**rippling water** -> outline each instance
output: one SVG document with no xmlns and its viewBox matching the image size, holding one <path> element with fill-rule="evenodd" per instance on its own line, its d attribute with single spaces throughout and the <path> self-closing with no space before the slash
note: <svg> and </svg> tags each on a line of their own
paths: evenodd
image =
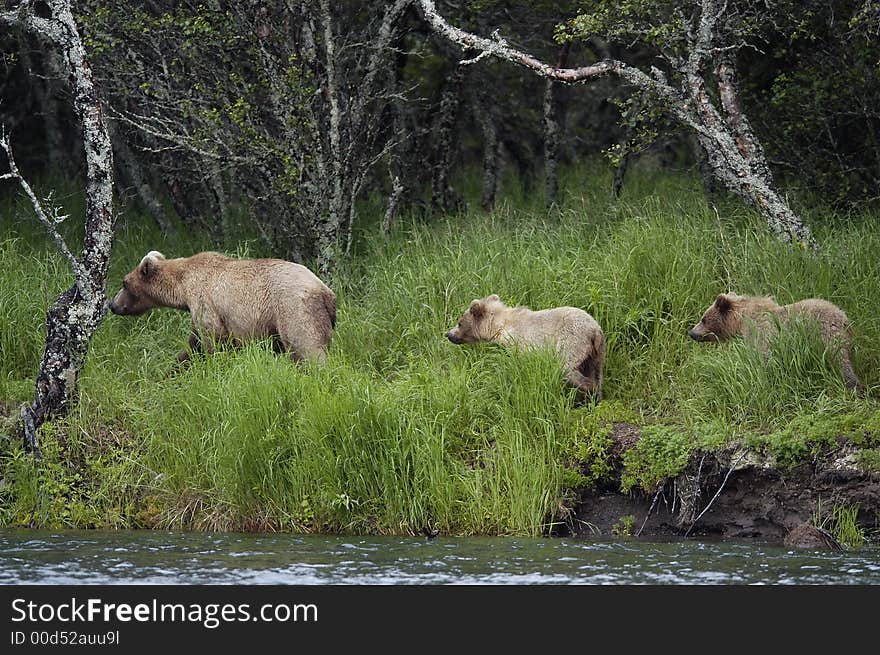
<svg viewBox="0 0 880 655">
<path fill-rule="evenodd" d="M 844 553 L 806 552 L 749 543 L 652 542 L 638 541 L 588 541 L 568 539 L 482 538 L 401 538 L 189 533 L 142 531 L 97 532 L 93 531 L 58 532 L 0 530 L 0 584 L 32 583 L 49 584 L 116 584 L 139 583 L 186 584 L 755 584 L 880 584 L 880 552 L 876 549 Z"/>
</svg>

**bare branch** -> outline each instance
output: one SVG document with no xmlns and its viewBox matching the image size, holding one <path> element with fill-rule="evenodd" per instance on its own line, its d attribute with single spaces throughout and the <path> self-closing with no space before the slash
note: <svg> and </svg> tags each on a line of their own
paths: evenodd
<svg viewBox="0 0 880 655">
<path fill-rule="evenodd" d="M 690 51 L 683 72 L 685 80 L 682 89 L 678 90 L 669 85 L 661 73 L 648 74 L 619 60 L 608 59 L 590 66 L 575 68 L 553 67 L 526 53 L 510 47 L 500 38 L 486 39 L 452 26 L 437 12 L 433 0 L 418 0 L 419 6 L 432 29 L 460 47 L 490 53 L 497 57 L 523 66 L 548 79 L 569 83 L 592 81 L 610 73 L 653 98 L 658 105 L 676 119 L 693 130 L 706 153 L 713 174 L 729 189 L 757 208 L 764 216 L 773 232 L 784 241 L 815 249 L 816 244 L 807 225 L 792 211 L 787 202 L 775 189 L 771 177 L 765 174 L 759 159 L 763 159 L 759 142 L 755 139 L 752 149 L 738 150 L 735 135 L 714 104 L 706 89 L 705 64 L 712 56 L 717 23 L 727 10 L 726 0 L 720 4 L 715 0 L 701 0 L 698 29 L 687 34 Z M 739 134 L 746 134 L 744 126 Z"/>
<path fill-rule="evenodd" d="M 589 82 L 610 74 L 616 75 L 631 85 L 650 93 L 669 109 L 678 119 L 695 129 L 699 129 L 699 124 L 681 101 L 676 90 L 665 81 L 662 76 L 653 77 L 619 60 L 607 59 L 592 65 L 573 68 L 554 67 L 541 61 L 534 56 L 511 47 L 496 32 L 496 39 L 487 39 L 467 32 L 451 25 L 437 12 L 433 0 L 417 0 L 426 20 L 433 29 L 463 49 L 475 49 L 498 57 L 525 67 L 546 78 L 569 84 Z M 469 59 L 460 63 L 470 63 Z"/>
<path fill-rule="evenodd" d="M 51 237 L 60 253 L 66 258 L 72 267 L 77 285 L 84 297 L 89 297 L 90 291 L 86 285 L 80 284 L 84 276 L 84 271 L 79 261 L 74 255 L 55 226 L 63 221 L 66 216 L 62 217 L 58 209 L 52 206 L 46 211 L 27 181 L 20 173 L 14 158 L 9 137 L 4 127 L 0 133 L 0 146 L 6 153 L 10 172 L 2 175 L 0 179 L 4 180 L 9 179 L 16 180 L 29 199 L 37 217 Z"/>
<path fill-rule="evenodd" d="M 696 518 L 695 518 L 683 537 L 687 538 L 700 518 L 709 510 L 724 488 L 730 476 L 737 466 L 747 453 L 747 451 L 743 450 L 739 457 L 731 465 L 721 484 L 712 498 L 709 502 Z"/>
<path fill-rule="evenodd" d="M 555 68 L 524 52 L 512 48 L 496 33 L 496 39 L 488 39 L 474 35 L 451 25 L 437 12 L 433 0 L 417 0 L 427 21 L 433 29 L 464 49 L 473 49 L 486 52 L 530 69 L 542 76 L 568 83 L 584 82 L 613 72 L 619 74 L 619 69 L 626 66 L 622 61 L 606 60 L 590 66 L 575 68 Z"/>
</svg>

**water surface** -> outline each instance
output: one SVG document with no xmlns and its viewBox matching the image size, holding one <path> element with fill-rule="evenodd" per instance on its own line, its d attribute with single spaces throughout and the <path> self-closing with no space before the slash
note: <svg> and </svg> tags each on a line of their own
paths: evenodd
<svg viewBox="0 0 880 655">
<path fill-rule="evenodd" d="M 145 531 L 37 531 L 0 529 L 0 584 L 426 584 L 880 584 L 880 550 L 837 553 L 802 551 L 751 543 L 678 541 L 666 543 L 630 540 L 588 541 L 573 539 L 477 538 L 436 538 L 309 536 L 282 534 L 221 534 Z"/>
</svg>

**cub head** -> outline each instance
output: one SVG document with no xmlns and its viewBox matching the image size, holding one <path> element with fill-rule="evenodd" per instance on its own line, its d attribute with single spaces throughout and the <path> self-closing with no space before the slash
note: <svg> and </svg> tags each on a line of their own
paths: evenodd
<svg viewBox="0 0 880 655">
<path fill-rule="evenodd" d="M 688 335 L 696 341 L 720 341 L 725 340 L 740 332 L 740 318 L 735 309 L 740 297 L 733 294 L 719 294 L 713 303 L 704 313 L 700 321 L 688 331 Z"/>
<path fill-rule="evenodd" d="M 159 305 L 153 295 L 153 286 L 162 263 L 165 261 L 165 257 L 159 251 L 150 251 L 141 261 L 138 266 L 123 278 L 122 288 L 109 304 L 109 310 L 118 315 L 140 315 Z"/>
<path fill-rule="evenodd" d="M 504 306 L 497 295 L 493 294 L 483 299 L 476 299 L 472 301 L 468 309 L 460 318 L 456 327 L 444 334 L 452 343 L 459 344 L 476 343 L 474 342 L 491 340 L 493 335 L 491 327 L 495 311 Z"/>
</svg>

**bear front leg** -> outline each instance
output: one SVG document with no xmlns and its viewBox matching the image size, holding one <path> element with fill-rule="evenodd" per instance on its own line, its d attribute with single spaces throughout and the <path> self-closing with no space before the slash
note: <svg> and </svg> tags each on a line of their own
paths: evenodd
<svg viewBox="0 0 880 655">
<path fill-rule="evenodd" d="M 199 354 L 202 350 L 202 344 L 201 339 L 196 331 L 194 329 L 190 335 L 188 340 L 189 350 L 184 349 L 178 354 L 177 361 L 182 364 L 190 360 L 191 354 Z"/>
</svg>

